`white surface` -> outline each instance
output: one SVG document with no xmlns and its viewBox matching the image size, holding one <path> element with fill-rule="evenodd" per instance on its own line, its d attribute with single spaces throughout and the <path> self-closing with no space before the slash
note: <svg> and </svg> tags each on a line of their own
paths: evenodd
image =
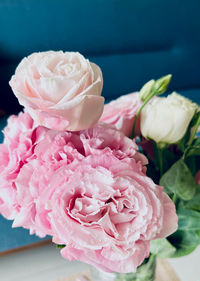
<svg viewBox="0 0 200 281">
<path fill-rule="evenodd" d="M 196 250 L 189 255 L 187 256 L 175 259 L 170 259 L 169 261 L 175 271 L 179 277 L 181 281 L 200 281 L 200 248 L 199 246 Z"/>
<path fill-rule="evenodd" d="M 74 262 L 70 263 L 63 259 L 60 254 L 58 249 L 57 249 L 52 245 L 48 245 L 50 246 L 45 246 L 6 256 L 0 258 L 0 281 L 53 281 L 58 278 L 65 277 L 74 273 L 82 270 L 87 267 L 87 266 L 78 262 Z"/>
<path fill-rule="evenodd" d="M 59 278 L 81 271 L 87 267 L 87 265 L 76 262 L 69 263 L 62 258 L 59 253 L 59 250 L 54 247 L 56 246 L 49 245 L 34 249 L 33 249 L 3 257 L 0 258 L 0 281 L 53 281 Z M 199 248 L 188 256 L 183 258 L 169 260 L 171 264 L 181 280 L 182 281 L 200 281 L 200 248 Z"/>
</svg>

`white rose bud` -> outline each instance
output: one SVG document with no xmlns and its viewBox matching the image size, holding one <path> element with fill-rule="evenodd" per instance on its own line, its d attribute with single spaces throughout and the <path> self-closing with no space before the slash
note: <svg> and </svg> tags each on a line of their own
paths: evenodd
<svg viewBox="0 0 200 281">
<path fill-rule="evenodd" d="M 169 84 L 171 80 L 172 75 L 170 74 L 169 74 L 165 76 L 160 78 L 161 79 L 156 80 L 154 86 L 154 91 L 156 91 L 156 94 L 159 95 L 163 94 L 166 91 Z"/>
<path fill-rule="evenodd" d="M 140 93 L 140 97 L 142 101 L 145 101 L 146 99 L 152 92 L 153 87 L 155 83 L 155 79 L 154 81 L 153 79 L 149 81 L 141 88 Z"/>
<path fill-rule="evenodd" d="M 152 79 L 152 80 L 149 81 L 141 88 L 140 93 L 140 97 L 142 101 L 145 101 L 148 97 L 151 98 L 156 95 L 160 95 L 164 93 L 166 91 L 171 80 L 172 75 L 171 74 L 167 74 L 169 75 L 164 76 L 157 80 L 156 81 Z"/>
<path fill-rule="evenodd" d="M 176 143 L 183 137 L 187 130 L 189 124 L 195 113 L 197 109 L 197 105 L 188 99 L 174 92 L 166 98 L 159 97 L 153 100 L 151 104 L 147 104 L 142 111 L 141 116 L 141 129 L 142 135 L 146 138 L 152 139 L 158 143 L 164 143 L 171 144 Z"/>
</svg>

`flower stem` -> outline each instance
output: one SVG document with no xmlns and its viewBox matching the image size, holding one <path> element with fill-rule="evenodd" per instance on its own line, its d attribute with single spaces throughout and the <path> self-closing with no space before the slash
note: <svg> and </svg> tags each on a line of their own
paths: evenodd
<svg viewBox="0 0 200 281">
<path fill-rule="evenodd" d="M 172 200 L 176 206 L 177 196 L 175 192 L 172 198 Z"/>
<path fill-rule="evenodd" d="M 160 178 L 161 178 L 164 172 L 164 168 L 163 157 L 163 148 L 160 148 L 158 144 L 157 147 L 158 160 L 160 173 Z"/>
</svg>

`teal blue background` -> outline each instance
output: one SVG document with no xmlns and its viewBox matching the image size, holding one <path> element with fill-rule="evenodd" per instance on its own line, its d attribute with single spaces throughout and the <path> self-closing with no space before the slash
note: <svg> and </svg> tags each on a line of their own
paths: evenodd
<svg viewBox="0 0 200 281">
<path fill-rule="evenodd" d="M 23 0 L 0 0 L 0 108 L 6 109 L 7 114 L 17 112 L 21 109 L 8 84 L 10 78 L 21 59 L 33 52 L 50 50 L 78 51 L 97 64 L 102 68 L 104 79 L 104 86 L 103 93 L 107 101 L 116 97 L 139 89 L 147 81 L 153 78 L 157 78 L 168 73 L 172 73 L 173 77 L 170 88 L 179 92 L 199 103 L 200 100 L 200 0 L 169 0 L 163 1 L 155 0 Z M 12 230 L 10 222 L 0 219 L 0 250 L 4 250 L 35 241 L 36 237 L 30 237 L 27 231 L 20 229 Z M 1 128 L 5 125 L 0 121 Z"/>
<path fill-rule="evenodd" d="M 114 98 L 122 94 L 137 90 L 147 81 L 152 78 L 157 78 L 168 73 L 173 73 L 171 88 L 175 89 L 197 101 L 199 100 L 200 78 L 200 0 L 169 0 L 163 1 L 155 0 L 37 0 L 0 0 L 0 66 L 1 106 L 9 112 L 19 110 L 18 102 L 11 91 L 8 82 L 20 60 L 33 52 L 50 50 L 79 51 L 101 67 L 104 75 L 104 84 L 103 95 L 108 99 Z"/>
</svg>

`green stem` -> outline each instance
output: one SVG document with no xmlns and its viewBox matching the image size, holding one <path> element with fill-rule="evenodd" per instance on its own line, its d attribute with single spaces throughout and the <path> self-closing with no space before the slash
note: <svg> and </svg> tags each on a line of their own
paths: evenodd
<svg viewBox="0 0 200 281">
<path fill-rule="evenodd" d="M 146 99 L 140 108 L 135 117 L 135 119 L 133 125 L 131 136 L 131 139 L 135 138 L 134 137 L 135 129 L 137 121 L 142 110 L 145 106 L 153 97 L 154 96 L 156 95 L 156 91 L 153 91 L 151 95 L 148 97 Z"/>
<path fill-rule="evenodd" d="M 193 132 L 189 140 L 188 145 L 189 147 L 191 145 L 195 137 L 197 132 L 200 125 L 200 114 L 199 116 L 195 126 L 193 130 Z"/>
<path fill-rule="evenodd" d="M 164 167 L 163 163 L 164 165 L 163 160 L 163 148 L 160 148 L 158 144 L 157 146 L 157 150 L 158 158 L 159 166 L 160 174 L 160 178 L 161 178 L 164 172 Z"/>
<path fill-rule="evenodd" d="M 176 206 L 176 204 L 178 198 L 176 193 L 175 192 L 172 198 L 172 200 Z"/>
</svg>

